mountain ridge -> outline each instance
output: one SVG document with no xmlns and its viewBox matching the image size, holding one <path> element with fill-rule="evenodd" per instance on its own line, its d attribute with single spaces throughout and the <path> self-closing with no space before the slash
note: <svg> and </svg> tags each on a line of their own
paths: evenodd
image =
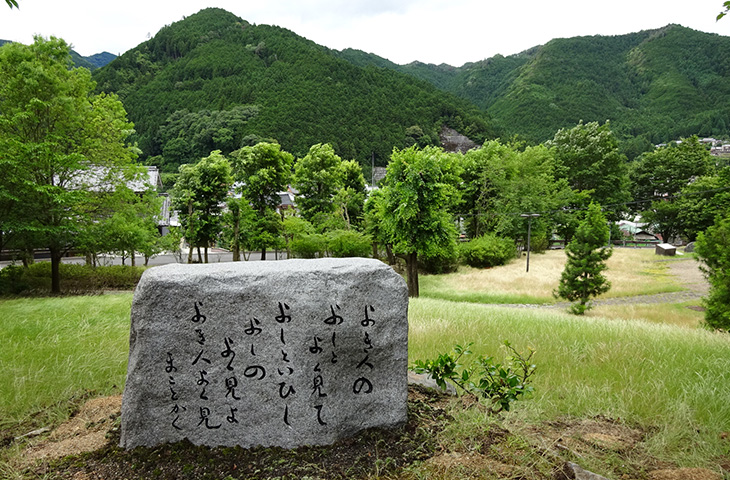
<svg viewBox="0 0 730 480">
<path fill-rule="evenodd" d="M 445 124 L 480 142 L 496 136 L 486 115 L 468 102 L 438 89 L 429 83 L 391 69 L 357 66 L 328 49 L 281 27 L 254 25 L 222 9 L 208 8 L 163 28 L 152 38 L 125 53 L 93 74 L 99 90 L 118 94 L 137 130 L 137 140 L 146 157 L 162 157 L 163 167 L 172 170 L 181 163 L 192 161 L 206 149 L 230 150 L 258 140 L 274 139 L 290 152 L 302 157 L 315 143 L 332 143 L 340 156 L 369 163 L 374 155 L 376 164 L 385 165 L 393 147 L 403 148 L 412 144 L 438 144 L 440 131 Z M 186 122 L 204 132 L 201 122 L 215 123 L 208 140 L 185 128 Z"/>
</svg>

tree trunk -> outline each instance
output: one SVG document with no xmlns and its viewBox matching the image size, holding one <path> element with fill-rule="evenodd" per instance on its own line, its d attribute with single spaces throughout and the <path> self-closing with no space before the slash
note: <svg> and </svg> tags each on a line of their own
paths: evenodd
<svg viewBox="0 0 730 480">
<path fill-rule="evenodd" d="M 24 248 L 22 251 L 22 256 L 23 266 L 26 268 L 33 264 L 34 262 L 34 250 L 31 248 Z"/>
<path fill-rule="evenodd" d="M 378 245 L 377 242 L 372 242 L 372 255 L 374 259 L 379 259 L 378 249 Z"/>
<path fill-rule="evenodd" d="M 266 260 L 266 247 L 262 247 L 261 254 L 261 261 Z"/>
<path fill-rule="evenodd" d="M 386 249 L 386 253 L 389 265 L 392 266 L 396 264 L 396 258 L 392 251 L 391 245 L 387 243 L 385 245 Z"/>
<path fill-rule="evenodd" d="M 203 262 L 201 252 L 200 246 L 196 246 L 198 258 L 198 263 L 202 263 Z"/>
<path fill-rule="evenodd" d="M 136 265 L 135 257 L 135 253 L 133 250 L 130 254 L 131 264 L 132 267 L 135 267 Z"/>
<path fill-rule="evenodd" d="M 417 252 L 407 254 L 406 258 L 407 280 L 408 291 L 409 297 L 419 297 L 418 269 L 417 258 Z"/>
<path fill-rule="evenodd" d="M 240 247 L 239 243 L 240 225 L 239 217 L 235 215 L 234 220 L 234 228 L 232 250 L 233 258 L 231 259 L 235 262 L 240 261 Z"/>
<path fill-rule="evenodd" d="M 87 252 L 85 255 L 85 265 L 88 266 L 92 266 L 93 262 L 92 254 Z"/>
<path fill-rule="evenodd" d="M 62 255 L 62 250 L 58 247 L 50 247 L 51 263 L 51 292 L 55 294 L 61 294 L 60 281 L 60 266 Z"/>
<path fill-rule="evenodd" d="M 204 263 L 209 263 L 209 258 L 208 254 L 209 248 L 207 245 L 204 248 Z"/>
<path fill-rule="evenodd" d="M 193 247 L 191 243 L 189 246 L 188 258 L 187 262 L 188 264 L 192 264 L 193 262 Z"/>
</svg>

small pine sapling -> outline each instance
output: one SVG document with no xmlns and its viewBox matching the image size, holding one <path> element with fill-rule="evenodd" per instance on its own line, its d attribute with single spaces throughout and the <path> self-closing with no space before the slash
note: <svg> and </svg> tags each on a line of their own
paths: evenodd
<svg viewBox="0 0 730 480">
<path fill-rule="evenodd" d="M 581 315 L 591 308 L 590 298 L 606 292 L 610 289 L 611 284 L 602 273 L 607 268 L 605 261 L 614 253 L 607 245 L 609 238 L 609 228 L 605 217 L 602 213 L 599 205 L 591 202 L 586 217 L 580 225 L 573 239 L 566 248 L 566 253 L 568 258 L 564 271 L 562 272 L 558 289 L 552 293 L 557 298 L 563 298 L 574 303 L 570 308 L 571 313 Z"/>
</svg>

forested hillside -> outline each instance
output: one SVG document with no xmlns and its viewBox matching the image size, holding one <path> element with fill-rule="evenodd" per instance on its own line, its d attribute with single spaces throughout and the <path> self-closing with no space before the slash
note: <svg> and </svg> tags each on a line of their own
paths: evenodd
<svg viewBox="0 0 730 480">
<path fill-rule="evenodd" d="M 286 151 L 302 157 L 314 143 L 331 143 L 341 157 L 366 161 L 375 153 L 377 164 L 385 165 L 393 147 L 438 143 L 438 133 L 443 125 L 451 126 L 479 143 L 496 135 L 484 114 L 468 102 L 443 92 L 426 82 L 387 68 L 357 66 L 331 51 L 282 28 L 263 25 L 253 25 L 224 10 L 210 8 L 163 28 L 150 40 L 127 52 L 93 74 L 100 91 L 115 92 L 120 96 L 137 131 L 136 139 L 145 156 L 151 156 L 168 171 L 176 171 L 177 165 L 197 160 L 214 149 L 228 151 L 266 139 L 276 139 Z"/>
<path fill-rule="evenodd" d="M 621 140 L 624 151 L 631 157 L 654 144 L 693 135 L 727 138 L 730 132 L 730 37 L 704 33 L 676 25 L 670 25 L 661 29 L 616 36 L 596 36 L 556 39 L 516 55 L 505 57 L 500 55 L 457 68 L 416 63 L 403 66 L 385 63 L 376 56 L 353 52 L 343 52 L 343 57 L 360 65 L 377 65 L 413 75 L 468 100 L 489 114 L 505 136 L 518 135 L 535 143 L 551 139 L 558 129 L 572 126 L 581 121 L 611 121 L 611 126 Z"/>
</svg>

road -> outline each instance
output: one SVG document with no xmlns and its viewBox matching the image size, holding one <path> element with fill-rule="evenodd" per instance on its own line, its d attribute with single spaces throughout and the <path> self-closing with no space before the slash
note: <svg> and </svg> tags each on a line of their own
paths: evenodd
<svg viewBox="0 0 730 480">
<path fill-rule="evenodd" d="M 182 252 L 178 255 L 170 254 L 161 254 L 149 259 L 148 266 L 162 265 L 172 263 L 187 263 L 187 252 Z M 209 263 L 232 262 L 232 253 L 226 250 L 216 248 L 209 249 L 208 258 Z M 121 265 L 122 261 L 121 257 L 113 255 L 99 255 L 98 260 L 100 265 Z M 61 262 L 76 264 L 85 264 L 85 257 L 64 257 Z M 286 252 L 279 252 L 278 255 L 272 251 L 268 251 L 266 257 L 267 261 L 286 258 Z M 249 261 L 261 261 L 261 256 L 260 252 L 250 252 Z M 144 256 L 137 255 L 135 258 L 136 265 L 144 265 Z M 9 261 L 2 261 L 0 264 L 0 269 L 14 262 Z M 124 264 L 131 265 L 130 259 L 126 258 Z M 194 252 L 194 261 L 197 261 L 197 252 Z M 48 261 L 48 259 L 36 259 L 37 262 L 44 261 Z"/>
</svg>

